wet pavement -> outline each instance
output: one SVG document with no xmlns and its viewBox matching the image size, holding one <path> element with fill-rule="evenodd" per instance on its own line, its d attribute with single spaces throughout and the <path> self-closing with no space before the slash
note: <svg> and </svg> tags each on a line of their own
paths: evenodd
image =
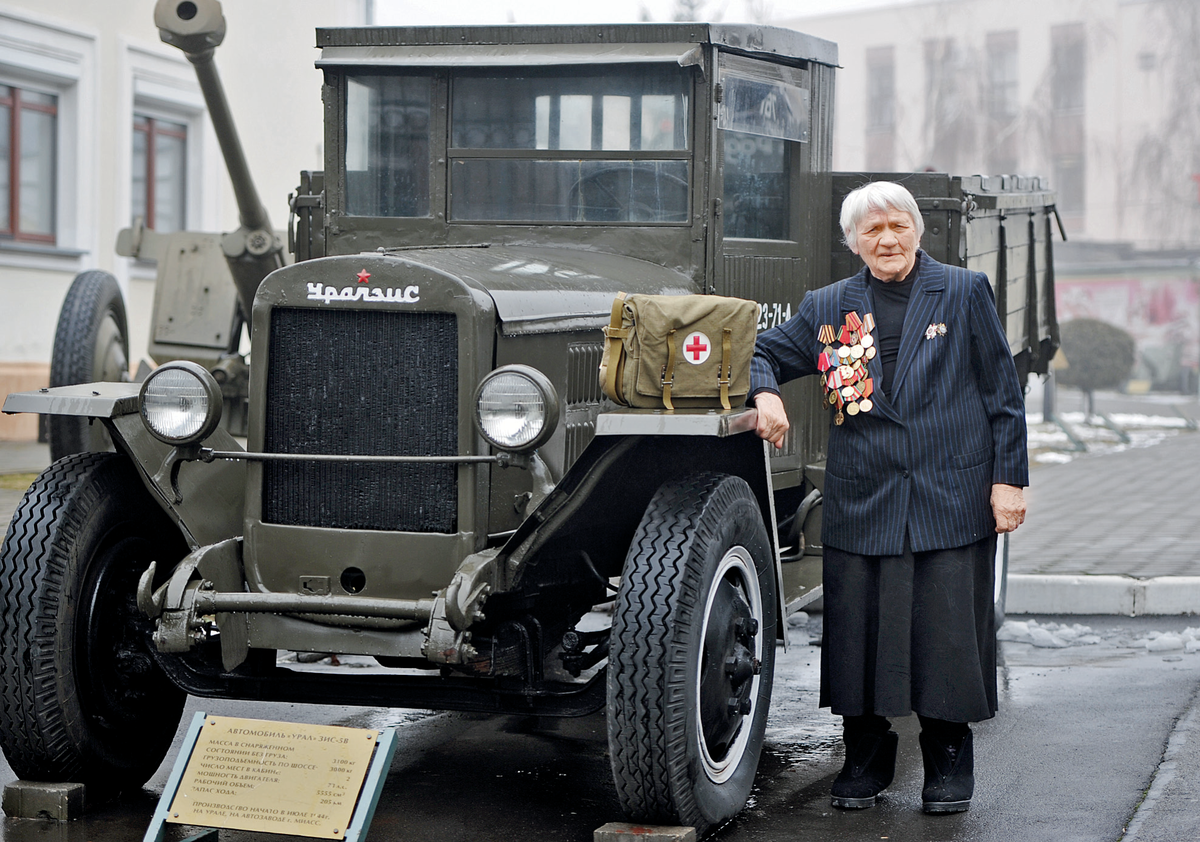
<svg viewBox="0 0 1200 842">
<path fill-rule="evenodd" d="M 972 810 L 963 815 L 930 817 L 919 812 L 921 764 L 912 717 L 895 722 L 902 743 L 896 780 L 875 810 L 842 813 L 829 807 L 828 788 L 841 763 L 840 720 L 817 708 L 819 647 L 819 614 L 809 627 L 791 629 L 793 647 L 780 657 L 766 743 L 754 794 L 747 809 L 709 838 L 734 842 L 754 840 L 1014 840 L 1162 842 L 1196 838 L 1200 795 L 1200 694 L 1200 617 L 1123 617 L 1013 617 L 1002 634 L 1001 713 L 976 728 L 977 788 Z M 190 699 L 185 723 L 192 711 L 286 721 L 397 728 L 400 743 L 369 838 L 382 840 L 589 840 L 596 827 L 621 819 L 610 776 L 603 716 L 564 720 L 236 702 Z M 1200 549 L 1193 534 L 1200 497 L 1200 437 L 1182 419 L 1198 417 L 1196 400 L 1102 396 L 1098 403 L 1130 441 L 1105 425 L 1085 422 L 1078 401 L 1059 400 L 1059 412 L 1087 451 L 1074 450 L 1069 436 L 1030 407 L 1034 465 L 1029 493 L 1031 518 L 1013 538 L 1009 567 L 1014 576 L 1050 573 L 1052 583 L 1100 573 L 1160 577 L 1182 583 L 1200 575 Z M 67 823 L 7 818 L 0 822 L 0 841 L 110 842 L 142 838 L 169 771 L 166 763 L 141 795 Z M 23 493 L 13 473 L 35 473 L 49 461 L 45 445 L 0 443 L 0 523 L 6 523 Z M 222 830 L 221 840 L 281 840 L 293 838 Z M 179 842 L 188 830 L 169 825 L 167 842 Z M 11 770 L 0 760 L 0 786 L 14 779 Z M 313 669 L 371 669 L 352 661 L 344 667 L 313 665 Z"/>
<path fill-rule="evenodd" d="M 1096 408 L 1114 422 L 1119 430 L 1110 429 L 1101 419 L 1085 422 L 1079 392 L 1059 391 L 1058 411 L 1071 435 L 1084 442 L 1088 450 L 1076 452 L 1065 430 L 1042 421 L 1040 400 L 1030 401 L 1031 478 L 1026 494 L 1030 509 L 1026 522 L 1010 539 L 1010 574 L 1101 575 L 1144 577 L 1200 575 L 1200 532 L 1195 528 L 1200 510 L 1200 437 L 1188 424 L 1200 417 L 1200 407 L 1194 397 L 1099 395 Z"/>
<path fill-rule="evenodd" d="M 820 648 L 807 642 L 819 632 L 819 614 L 808 628 L 793 628 L 791 649 L 779 656 L 772 710 L 756 785 L 748 809 L 708 838 L 724 842 L 888 839 L 934 842 L 1102 842 L 1194 839 L 1197 771 L 1183 759 L 1200 757 L 1196 706 L 1200 683 L 1200 655 L 1179 648 L 1152 652 L 1146 642 L 1200 623 L 1186 618 L 1035 618 L 1044 628 L 1086 627 L 1073 644 L 1053 649 L 1010 641 L 1002 643 L 999 716 L 976 727 L 976 795 L 969 813 L 929 817 L 920 812 L 921 763 L 913 717 L 894 721 L 901 740 L 896 780 L 873 810 L 842 812 L 829 806 L 828 788 L 842 761 L 839 719 L 816 707 Z M 217 701 L 191 699 L 184 721 L 196 710 L 222 715 L 351 726 L 397 728 L 399 747 L 368 838 L 378 840 L 434 840 L 450 842 L 549 840 L 586 842 L 603 823 L 621 820 L 609 769 L 603 716 L 567 720 Z M 166 763 L 141 795 L 67 823 L 15 818 L 0 821 L 0 839 L 7 841 L 122 842 L 143 837 L 168 771 Z M 294 838 L 222 829 L 220 840 L 246 842 Z M 196 830 L 168 825 L 167 842 L 177 842 Z M 1144 794 L 1157 786 L 1161 796 L 1139 812 Z M 13 773 L 0 762 L 0 784 L 11 782 Z M 370 669 L 352 665 L 314 667 L 318 669 Z M 1137 836 L 1121 835 L 1135 821 Z"/>
</svg>

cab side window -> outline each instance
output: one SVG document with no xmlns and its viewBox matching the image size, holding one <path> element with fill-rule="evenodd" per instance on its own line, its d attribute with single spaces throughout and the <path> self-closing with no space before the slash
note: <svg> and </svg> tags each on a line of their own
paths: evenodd
<svg viewBox="0 0 1200 842">
<path fill-rule="evenodd" d="M 718 127 L 722 131 L 723 165 L 723 234 L 728 238 L 790 240 L 790 165 L 792 144 L 808 142 L 810 129 L 810 100 L 807 71 L 724 56 L 719 81 Z"/>
</svg>

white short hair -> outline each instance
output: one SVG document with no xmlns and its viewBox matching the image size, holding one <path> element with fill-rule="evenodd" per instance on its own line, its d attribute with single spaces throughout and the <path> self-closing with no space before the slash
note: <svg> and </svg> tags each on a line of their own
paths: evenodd
<svg viewBox="0 0 1200 842">
<path fill-rule="evenodd" d="M 924 222 L 918 205 L 912 194 L 903 186 L 894 182 L 880 181 L 868 183 L 850 192 L 843 201 L 840 216 L 840 221 L 845 243 L 853 253 L 858 254 L 857 243 L 857 226 L 871 211 L 887 212 L 892 209 L 908 213 L 914 222 L 919 242 L 924 233 Z"/>
</svg>

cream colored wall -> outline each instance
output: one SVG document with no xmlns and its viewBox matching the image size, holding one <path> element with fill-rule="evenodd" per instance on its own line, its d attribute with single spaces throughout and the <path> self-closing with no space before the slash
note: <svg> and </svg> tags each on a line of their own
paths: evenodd
<svg viewBox="0 0 1200 842">
<path fill-rule="evenodd" d="M 1022 174 L 1052 175 L 1047 149 L 1051 26 L 1084 21 L 1087 35 L 1085 215 L 1070 222 L 1069 235 L 1077 239 L 1131 241 L 1149 248 L 1187 245 L 1162 239 L 1161 227 L 1151 222 L 1155 212 L 1170 213 L 1162 196 L 1138 191 L 1132 164 L 1147 133 L 1161 131 L 1168 93 L 1163 69 L 1139 70 L 1138 53 L 1159 48 L 1163 36 L 1161 19 L 1154 16 L 1165 5 L 1157 0 L 950 0 L 823 16 L 782 19 L 779 24 L 838 42 L 842 68 L 838 71 L 833 166 L 840 170 L 865 169 L 866 49 L 893 44 L 896 58 L 897 105 L 896 170 L 918 170 L 926 166 L 924 39 L 950 36 L 982 53 L 988 31 L 1018 30 L 1019 97 L 1023 113 L 1019 157 Z M 981 152 L 956 174 L 986 172 Z M 1190 173 L 1175 173 L 1182 190 L 1189 185 Z"/>
<path fill-rule="evenodd" d="M 119 230 L 129 224 L 132 117 L 137 85 L 149 84 L 183 100 L 202 103 L 191 67 L 180 51 L 162 44 L 153 23 L 153 0 L 0 0 L 0 72 L 6 44 L 23 49 L 22 30 L 60 34 L 81 52 L 77 126 L 61 126 L 79 146 L 60 163 L 60 180 L 66 179 L 71 201 L 63 204 L 59 246 L 83 252 L 46 255 L 0 249 L 0 397 L 14 388 L 27 388 L 31 371 L 48 370 L 57 316 L 70 281 L 80 271 L 97 268 L 114 273 L 123 289 L 129 314 L 132 364 L 145 355 L 153 293 L 154 268 L 117 256 L 113 249 Z M 362 25 L 364 0 L 224 0 L 227 35 L 215 58 L 257 188 L 275 229 L 283 230 L 287 223 L 287 199 L 303 169 L 322 169 L 323 116 L 320 95 L 321 75 L 316 69 L 315 29 L 320 26 Z M 223 231 L 238 227 L 236 203 L 214 134 L 204 115 L 198 113 L 188 146 L 197 166 L 188 201 L 189 229 Z"/>
</svg>

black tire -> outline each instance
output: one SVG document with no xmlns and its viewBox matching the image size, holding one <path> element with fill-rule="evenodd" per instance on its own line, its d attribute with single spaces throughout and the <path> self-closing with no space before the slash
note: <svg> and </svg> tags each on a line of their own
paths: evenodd
<svg viewBox="0 0 1200 842">
<path fill-rule="evenodd" d="M 771 691 L 777 618 L 776 581 L 769 542 L 757 501 L 744 479 L 708 472 L 664 484 L 650 502 L 628 552 L 614 612 L 607 677 L 609 750 L 619 800 L 631 820 L 692 826 L 701 835 L 740 812 L 750 794 L 761 751 Z"/>
<path fill-rule="evenodd" d="M 157 664 L 150 640 L 151 624 L 135 607 L 136 579 L 153 559 L 168 567 L 187 551 L 178 531 L 145 490 L 132 463 L 121 454 L 75 454 L 51 465 L 35 480 L 16 510 L 0 551 L 0 747 L 16 775 L 27 780 L 86 783 L 90 796 L 102 797 L 140 786 L 152 776 L 169 750 L 186 696 L 169 681 Z"/>
<path fill-rule="evenodd" d="M 125 305 L 116 279 L 106 271 L 90 270 L 77 275 L 67 293 L 59 316 L 52 353 L 50 383 L 52 387 L 84 383 L 129 381 L 129 344 Z M 73 416 L 48 416 L 51 457 L 56 460 L 72 453 L 109 451 L 113 449 L 109 436 L 101 424 Z"/>
</svg>

